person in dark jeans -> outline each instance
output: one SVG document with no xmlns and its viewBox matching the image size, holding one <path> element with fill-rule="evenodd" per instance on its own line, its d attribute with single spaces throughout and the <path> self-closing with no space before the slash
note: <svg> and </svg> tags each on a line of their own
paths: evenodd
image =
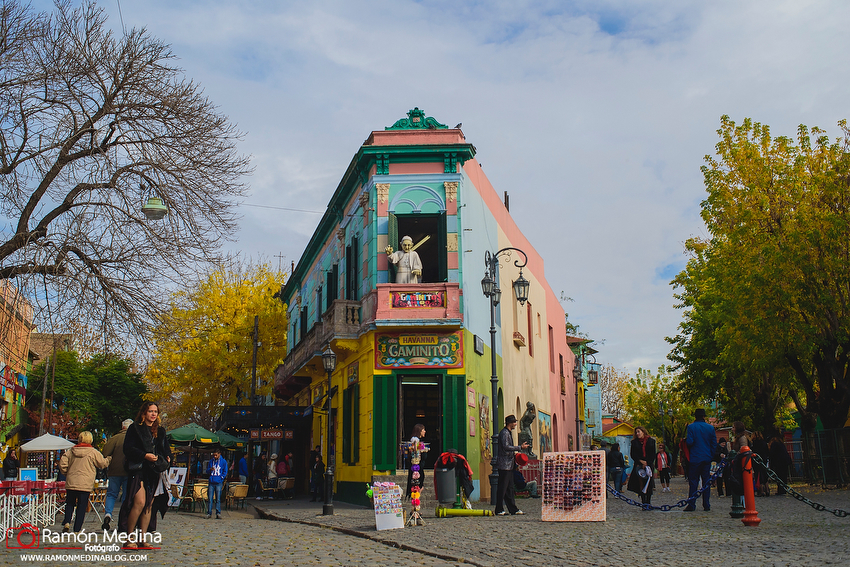
<svg viewBox="0 0 850 567">
<path fill-rule="evenodd" d="M 700 481 L 704 489 L 708 485 L 710 474 L 710 466 L 717 449 L 717 440 L 714 427 L 705 421 L 706 413 L 702 407 L 694 411 L 695 421 L 687 426 L 686 442 L 689 450 L 689 499 L 697 493 Z M 705 489 L 703 493 L 703 510 L 710 511 L 710 489 Z M 689 512 L 695 510 L 695 502 L 691 502 L 683 511 Z"/>
<path fill-rule="evenodd" d="M 501 431 L 498 438 L 497 466 L 498 470 L 498 478 L 495 515 L 505 516 L 508 512 L 512 515 L 521 515 L 525 513 L 518 509 L 514 501 L 513 470 L 516 466 L 515 457 L 516 452 L 527 448 L 530 445 L 526 442 L 519 446 L 513 445 L 513 438 L 512 431 L 517 427 L 517 420 L 514 415 L 510 415 L 505 418 L 505 426 Z M 506 505 L 508 510 L 503 509 Z"/>
<path fill-rule="evenodd" d="M 723 497 L 725 492 L 726 494 L 730 494 L 729 485 L 729 477 L 731 473 L 731 467 L 727 464 L 723 471 L 721 476 L 717 481 L 717 491 L 719 497 Z M 724 438 L 720 438 L 718 442 L 718 449 L 714 460 L 719 463 L 728 456 L 727 440 Z"/>
<path fill-rule="evenodd" d="M 614 485 L 614 489 L 618 492 L 622 492 L 623 474 L 626 467 L 624 457 L 620 450 L 620 446 L 619 443 L 614 443 L 611 448 L 608 454 L 608 460 L 607 464 L 608 470 L 608 475 L 610 480 Z"/>
<path fill-rule="evenodd" d="M 318 500 L 322 501 L 324 500 L 323 491 L 323 475 L 325 471 L 325 465 L 322 459 L 321 453 L 316 453 L 314 456 L 314 461 L 311 468 L 311 472 L 310 487 L 311 497 L 310 501 L 313 502 Z"/>
<path fill-rule="evenodd" d="M 267 474 L 267 456 L 265 452 L 262 452 L 256 460 L 254 464 L 254 468 L 253 473 L 254 473 L 255 495 L 257 500 L 263 500 L 265 482 Z"/>
</svg>

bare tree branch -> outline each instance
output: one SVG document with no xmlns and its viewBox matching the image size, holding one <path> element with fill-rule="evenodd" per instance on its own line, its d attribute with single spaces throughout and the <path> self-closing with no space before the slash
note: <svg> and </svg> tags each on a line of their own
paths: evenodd
<svg viewBox="0 0 850 567">
<path fill-rule="evenodd" d="M 143 338 L 159 312 L 163 288 L 218 256 L 219 247 L 236 229 L 233 204 L 246 190 L 241 180 L 250 172 L 248 159 L 235 149 L 241 134 L 193 82 L 184 78 L 169 47 L 138 28 L 116 38 L 105 24 L 105 15 L 92 1 L 75 8 L 66 0 L 58 1 L 53 13 L 40 13 L 16 0 L 0 0 L 0 217 L 4 225 L 0 234 L 0 279 L 16 278 L 16 285 L 37 305 L 50 293 L 53 316 L 102 329 L 106 336 Z M 149 222 L 139 209 L 149 195 L 162 198 L 170 213 L 163 221 Z"/>
</svg>

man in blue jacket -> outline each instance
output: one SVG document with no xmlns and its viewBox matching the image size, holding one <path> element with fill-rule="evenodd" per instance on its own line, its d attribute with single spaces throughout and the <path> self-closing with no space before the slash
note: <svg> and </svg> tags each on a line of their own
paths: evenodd
<svg viewBox="0 0 850 567">
<path fill-rule="evenodd" d="M 686 443 L 689 449 L 690 464 L 689 469 L 689 498 L 695 496 L 701 479 L 703 488 L 703 507 L 705 511 L 710 511 L 710 489 L 707 488 L 710 475 L 710 466 L 717 449 L 717 443 L 715 430 L 713 426 L 705 422 L 706 412 L 702 407 L 694 411 L 695 421 L 687 427 Z M 687 512 L 695 510 L 695 502 L 692 502 L 683 510 Z"/>
<path fill-rule="evenodd" d="M 228 465 L 226 460 L 221 455 L 219 450 L 214 450 L 208 466 L 209 479 L 208 494 L 208 512 L 205 518 L 211 518 L 213 507 L 213 501 L 215 500 L 216 519 L 221 519 L 221 510 L 220 501 L 223 483 L 227 476 L 228 470 Z"/>
<path fill-rule="evenodd" d="M 238 473 L 241 484 L 247 484 L 248 476 L 248 465 L 246 456 L 243 452 L 241 458 L 238 463 Z"/>
</svg>

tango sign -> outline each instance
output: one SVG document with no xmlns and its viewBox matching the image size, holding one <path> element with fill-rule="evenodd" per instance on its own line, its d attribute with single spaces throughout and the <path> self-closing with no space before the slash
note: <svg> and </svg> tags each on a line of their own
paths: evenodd
<svg viewBox="0 0 850 567">
<path fill-rule="evenodd" d="M 380 334 L 376 335 L 376 368 L 457 368 L 463 366 L 462 334 L 457 332 L 453 333 Z"/>
<path fill-rule="evenodd" d="M 250 429 L 250 438 L 253 440 L 259 440 L 263 441 L 268 440 L 279 440 L 284 438 L 284 434 L 283 430 L 277 429 Z"/>
</svg>

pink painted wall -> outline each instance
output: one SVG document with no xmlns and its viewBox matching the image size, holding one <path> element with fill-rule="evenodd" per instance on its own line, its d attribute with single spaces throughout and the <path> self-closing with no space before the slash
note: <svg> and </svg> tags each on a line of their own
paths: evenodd
<svg viewBox="0 0 850 567">
<path fill-rule="evenodd" d="M 444 174 L 444 164 L 441 162 L 419 163 L 393 163 L 391 157 L 389 167 L 389 174 L 393 175 L 406 174 Z"/>
<path fill-rule="evenodd" d="M 426 130 L 403 130 L 381 131 L 373 131 L 364 143 L 364 146 L 376 145 L 380 146 L 385 145 L 389 146 L 394 145 L 429 145 L 462 144 L 467 143 L 461 129 Z"/>
<path fill-rule="evenodd" d="M 538 284 L 544 287 L 546 306 L 541 312 L 545 311 L 548 325 L 553 326 L 554 342 L 555 372 L 549 372 L 549 386 L 552 413 L 558 416 L 556 437 L 558 444 L 557 450 L 567 450 L 567 435 L 572 435 L 576 444 L 575 420 L 576 416 L 575 385 L 572 375 L 572 369 L 575 363 L 575 356 L 566 344 L 565 313 L 556 296 L 546 280 L 543 260 L 519 228 L 505 207 L 501 195 L 494 189 L 477 161 L 473 159 L 466 162 L 463 167 L 464 171 L 476 187 L 489 210 L 505 235 L 510 245 L 521 249 L 528 254 L 528 264 L 525 269 L 533 274 Z M 564 370 L 566 386 L 566 395 L 561 395 L 559 355 L 564 356 Z M 547 352 L 548 346 L 546 339 L 543 344 L 534 346 L 542 353 Z M 565 410 L 561 411 L 562 400 Z"/>
</svg>

